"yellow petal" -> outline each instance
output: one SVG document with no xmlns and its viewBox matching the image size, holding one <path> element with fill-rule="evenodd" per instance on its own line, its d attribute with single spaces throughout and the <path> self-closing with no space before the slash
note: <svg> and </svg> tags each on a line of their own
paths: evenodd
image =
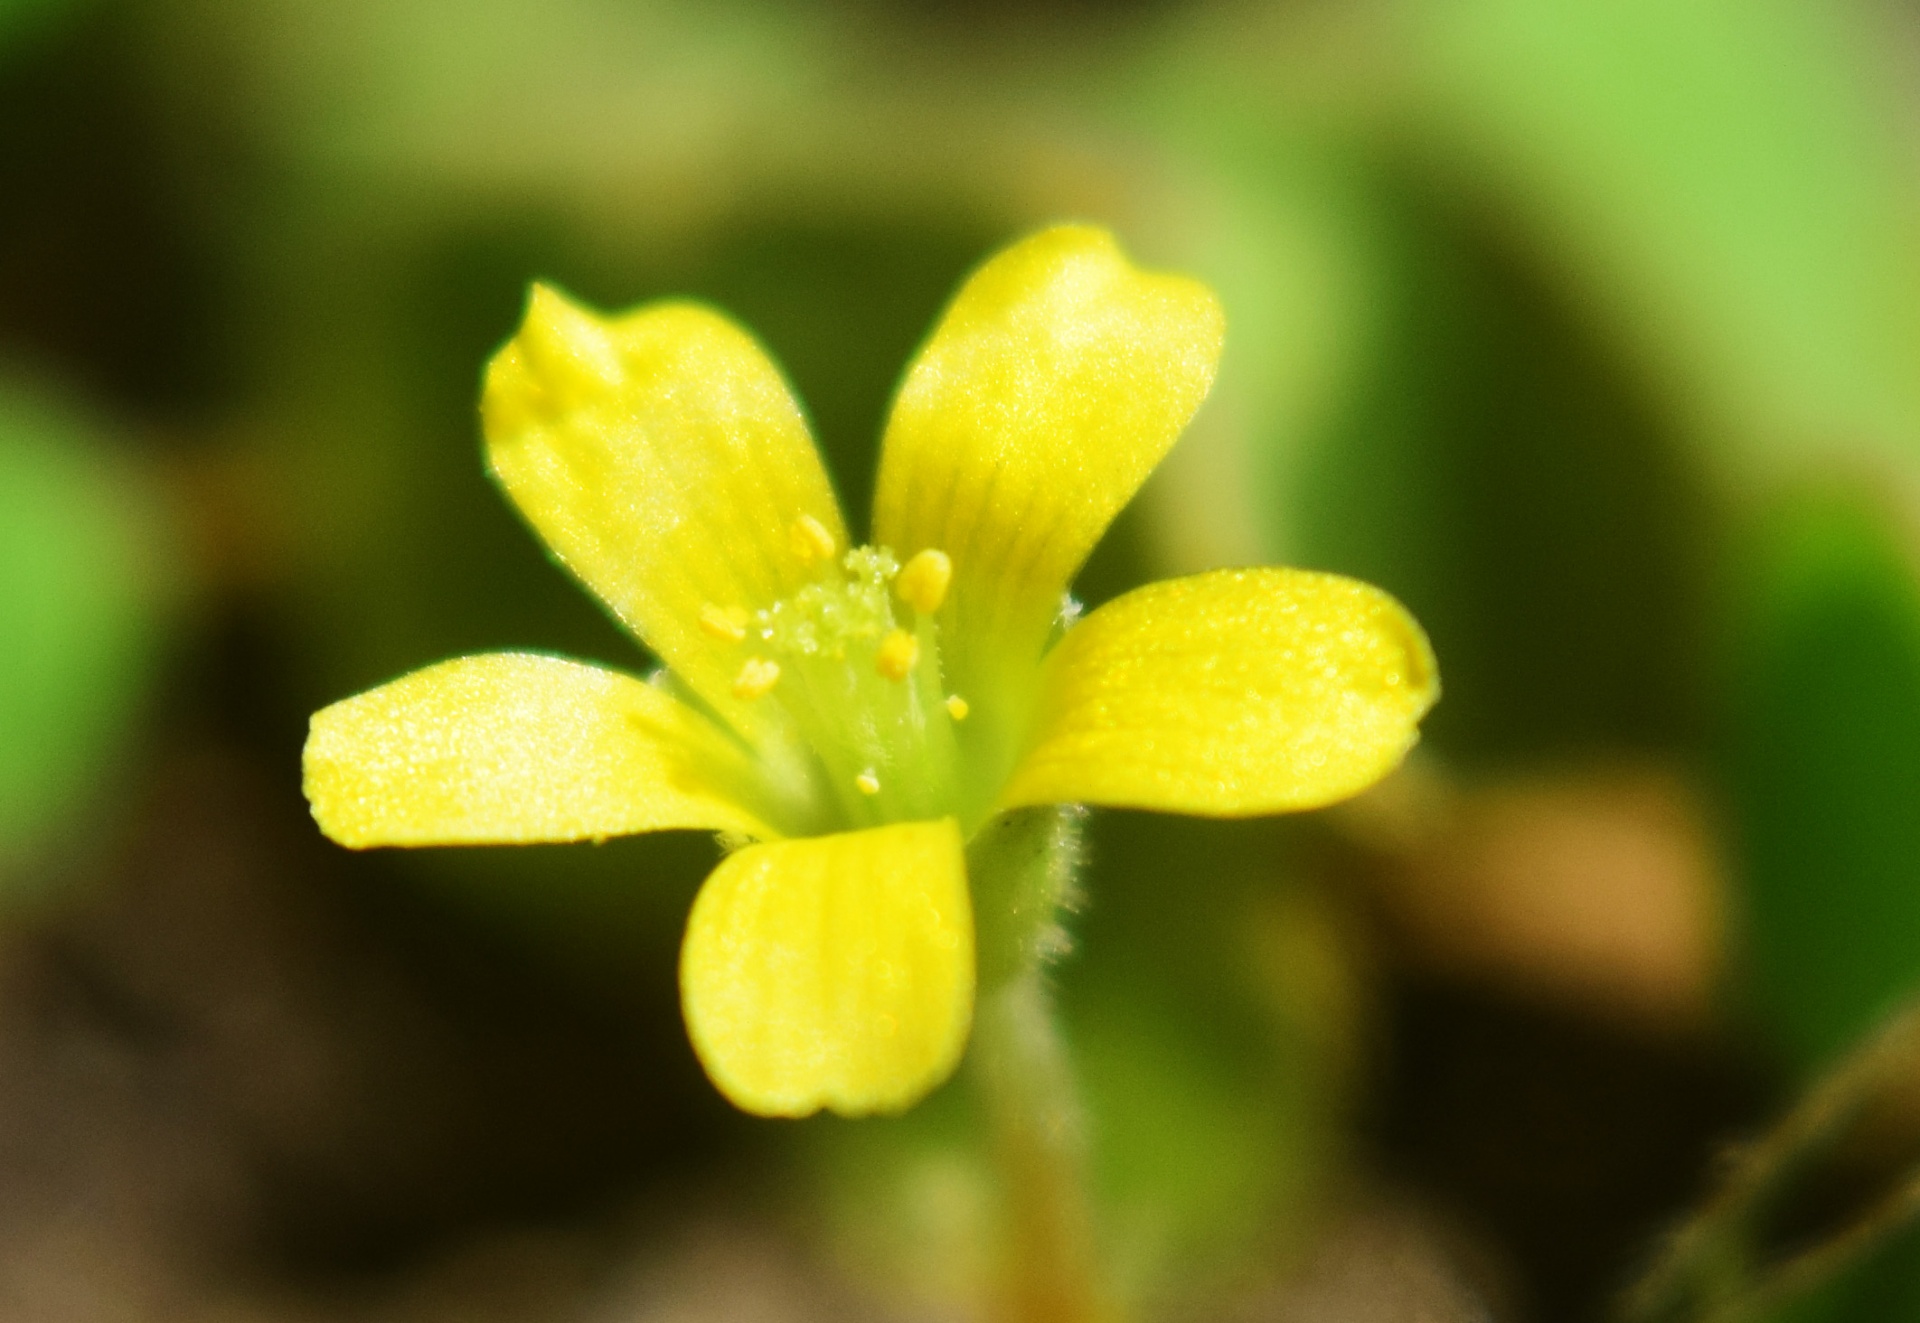
<svg viewBox="0 0 1920 1323">
<path fill-rule="evenodd" d="M 951 557 L 953 581 L 943 612 L 943 658 L 957 688 L 977 704 L 990 698 L 1001 671 L 1016 674 L 1039 654 L 1068 584 L 1109 523 L 1173 443 L 1211 386 L 1222 342 L 1223 316 L 1210 290 L 1186 278 L 1139 272 L 1105 232 L 1084 227 L 1058 227 L 1028 238 L 994 257 L 967 281 L 905 377 L 888 424 L 876 490 L 875 537 L 905 559 L 929 547 Z"/>
<path fill-rule="evenodd" d="M 741 757 L 708 722 L 666 693 L 631 677 L 544 655 L 500 653 L 449 660 L 333 705 L 314 715 L 304 755 L 305 791 L 323 832 L 350 847 L 568 841 L 675 828 L 705 828 L 761 836 L 772 834 L 721 787 Z"/>
<path fill-rule="evenodd" d="M 1438 696 L 1438 675 L 1429 646 L 1417 622 L 1390 596 L 1364 583 L 1328 574 L 1272 568 L 1209 573 L 1150 585 L 1102 606 L 1069 632 L 1047 658 L 1029 749 L 1002 795 L 1003 808 L 1065 801 L 1210 815 L 1239 816 L 1318 807 L 1356 793 L 1392 769 L 1418 739 L 1417 723 Z"/>
<path fill-rule="evenodd" d="M 912 1105 L 949 1075 L 959 1060 L 970 1024 L 975 972 L 972 916 L 959 831 L 950 818 L 749 847 L 727 857 L 705 884 L 692 908 L 681 956 L 681 984 L 685 1017 L 694 1046 L 711 1079 L 738 1107 L 763 1116 L 803 1116 L 825 1107 L 845 1115 L 895 1112 Z"/>
<path fill-rule="evenodd" d="M 489 365 L 482 407 L 490 464 L 517 505 L 559 558 L 706 701 L 751 734 L 767 709 L 734 697 L 730 687 L 745 658 L 739 644 L 702 625 L 771 604 L 808 581 L 821 542 L 846 547 L 844 524 L 805 424 L 776 368 L 748 335 L 711 309 L 684 303 L 656 303 L 620 317 L 602 318 L 537 285 L 521 330 Z M 812 535 L 796 551 L 795 528 Z"/>
</svg>

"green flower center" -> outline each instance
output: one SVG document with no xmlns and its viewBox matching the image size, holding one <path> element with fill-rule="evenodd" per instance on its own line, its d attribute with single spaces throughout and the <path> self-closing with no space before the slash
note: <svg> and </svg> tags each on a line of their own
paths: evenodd
<svg viewBox="0 0 1920 1323">
<path fill-rule="evenodd" d="M 788 597 L 750 615 L 709 612 L 701 620 L 710 633 L 738 642 L 744 658 L 732 689 L 738 698 L 777 705 L 806 753 L 792 762 L 806 785 L 790 787 L 785 799 L 804 799 L 812 813 L 843 829 L 942 817 L 957 811 L 955 722 L 966 718 L 966 702 L 942 690 L 936 612 L 951 568 L 941 552 L 921 553 L 904 568 L 886 547 L 862 546 L 835 558 L 832 540 L 818 524 L 805 520 L 795 526 L 795 548 L 820 563 L 819 577 Z"/>
</svg>

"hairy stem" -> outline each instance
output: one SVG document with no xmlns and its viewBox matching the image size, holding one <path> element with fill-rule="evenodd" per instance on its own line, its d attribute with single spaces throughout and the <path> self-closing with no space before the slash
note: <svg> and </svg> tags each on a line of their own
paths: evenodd
<svg viewBox="0 0 1920 1323">
<path fill-rule="evenodd" d="M 1086 1178 L 1084 1118 L 1044 968 L 1069 947 L 1060 919 L 1076 902 L 1080 816 L 1074 809 L 1046 809 L 1010 814 L 983 830 L 969 850 L 969 866 L 976 892 L 981 962 L 981 993 L 975 1022 L 973 1069 L 991 1125 L 1008 1220 L 1001 1316 L 1009 1323 L 1111 1323 L 1116 1314 L 1102 1285 Z"/>
</svg>

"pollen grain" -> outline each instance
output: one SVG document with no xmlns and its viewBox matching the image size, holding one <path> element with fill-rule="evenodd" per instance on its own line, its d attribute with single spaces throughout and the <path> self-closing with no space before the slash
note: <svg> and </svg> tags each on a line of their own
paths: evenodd
<svg viewBox="0 0 1920 1323">
<path fill-rule="evenodd" d="M 876 660 L 876 667 L 880 675 L 890 680 L 901 681 L 909 675 L 919 658 L 919 643 L 912 634 L 897 628 L 888 633 L 879 644 Z"/>
<path fill-rule="evenodd" d="M 744 699 L 755 699 L 763 696 L 772 690 L 780 678 L 781 670 L 779 663 L 771 659 L 756 657 L 746 661 L 732 684 L 732 692 L 736 697 Z"/>
<path fill-rule="evenodd" d="M 830 560 L 838 549 L 832 533 L 814 516 L 803 514 L 794 520 L 788 533 L 792 551 L 803 563 L 810 564 Z"/>
<path fill-rule="evenodd" d="M 920 551 L 910 558 L 900 571 L 895 582 L 895 589 L 900 598 L 922 614 L 933 614 L 944 602 L 951 581 L 953 569 L 950 557 L 941 550 L 928 548 Z"/>
<path fill-rule="evenodd" d="M 724 608 L 708 603 L 700 611 L 698 621 L 701 628 L 708 635 L 718 640 L 735 643 L 743 641 L 747 633 L 748 618 L 744 610 L 737 608 Z"/>
</svg>

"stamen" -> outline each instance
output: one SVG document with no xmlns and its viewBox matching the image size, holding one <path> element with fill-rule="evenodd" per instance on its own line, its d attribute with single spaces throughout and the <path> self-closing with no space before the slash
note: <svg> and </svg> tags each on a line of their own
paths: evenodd
<svg viewBox="0 0 1920 1323">
<path fill-rule="evenodd" d="M 707 603 L 701 609 L 698 619 L 701 629 L 710 636 L 719 640 L 736 643 L 743 641 L 746 637 L 748 620 L 747 613 L 739 607 L 723 608 Z"/>
<path fill-rule="evenodd" d="M 932 814 L 956 802 L 956 752 L 949 704 L 942 714 L 933 705 L 944 703 L 935 620 L 922 612 L 936 608 L 952 571 L 947 556 L 934 550 L 918 557 L 903 598 L 896 593 L 902 565 L 887 547 L 871 545 L 840 549 L 824 562 L 818 555 L 845 538 L 789 508 L 787 531 L 795 559 L 782 558 L 797 585 L 790 594 L 759 608 L 737 613 L 726 605 L 730 595 L 689 601 L 703 634 L 724 640 L 714 659 L 725 657 L 734 695 L 743 700 L 764 699 L 818 757 L 795 769 L 809 797 L 850 823 Z"/>
<path fill-rule="evenodd" d="M 883 677 L 897 681 L 904 680 L 912 670 L 919 657 L 919 643 L 913 635 L 896 628 L 886 635 L 879 646 L 876 659 L 876 668 Z"/>
<path fill-rule="evenodd" d="M 830 531 L 817 519 L 810 515 L 802 514 L 791 524 L 789 532 L 791 550 L 804 563 L 810 564 L 831 559 L 836 552 L 836 544 Z"/>
<path fill-rule="evenodd" d="M 970 706 L 965 699 L 956 694 L 945 698 L 944 705 L 952 721 L 957 723 L 966 720 L 970 710 Z"/>
<path fill-rule="evenodd" d="M 745 662 L 733 683 L 732 690 L 735 696 L 744 699 L 758 699 L 772 690 L 780 678 L 781 670 L 779 663 L 770 659 L 755 657 Z"/>
<path fill-rule="evenodd" d="M 943 551 L 929 548 L 916 553 L 900 571 L 894 586 L 900 598 L 922 614 L 931 614 L 939 609 L 946 596 L 952 575 L 952 561 Z"/>
</svg>

